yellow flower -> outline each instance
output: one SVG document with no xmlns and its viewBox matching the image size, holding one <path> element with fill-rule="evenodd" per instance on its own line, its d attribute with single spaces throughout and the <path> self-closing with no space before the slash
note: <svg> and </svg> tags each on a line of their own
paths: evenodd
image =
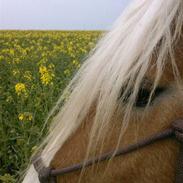
<svg viewBox="0 0 183 183">
<path fill-rule="evenodd" d="M 31 121 L 32 121 L 33 117 L 30 113 L 28 116 L 28 120 Z"/>
<path fill-rule="evenodd" d="M 23 94 L 27 95 L 26 87 L 25 84 L 21 83 L 17 83 L 15 86 L 15 90 L 18 96 L 21 96 L 19 95 Z"/>
<path fill-rule="evenodd" d="M 6 103 L 7 102 L 9 103 L 13 101 L 13 97 L 12 96 L 8 96 L 6 99 Z"/>
<path fill-rule="evenodd" d="M 53 84 L 51 82 L 53 78 L 55 75 L 51 73 L 46 73 L 42 75 L 40 79 L 41 79 L 43 85 L 44 83 L 44 85 Z"/>
<path fill-rule="evenodd" d="M 46 67 L 41 65 L 39 68 L 39 72 L 40 74 L 44 74 L 48 72 L 48 71 Z"/>
<path fill-rule="evenodd" d="M 1 55 L 0 57 L 0 61 L 3 61 L 5 59 L 4 56 Z"/>
<path fill-rule="evenodd" d="M 21 62 L 20 59 L 21 58 L 14 58 L 13 63 L 18 64 Z"/>
<path fill-rule="evenodd" d="M 52 85 L 53 84 L 52 81 L 55 75 L 54 74 L 51 68 L 52 67 L 53 69 L 53 65 L 49 64 L 49 70 L 46 66 L 42 66 L 42 64 L 39 68 L 39 72 L 41 76 L 40 75 L 40 79 L 42 83 L 42 84 L 46 85 L 51 84 Z"/>
<path fill-rule="evenodd" d="M 31 113 L 29 112 L 23 112 L 25 113 L 21 113 L 18 115 L 18 119 L 21 121 L 32 121 L 33 119 L 33 117 Z"/>
<path fill-rule="evenodd" d="M 21 113 L 18 115 L 18 119 L 21 121 L 23 121 L 24 117 L 24 115 L 25 114 Z"/>
<path fill-rule="evenodd" d="M 9 51 L 10 55 L 14 56 L 15 53 L 13 49 L 9 49 Z"/>
<path fill-rule="evenodd" d="M 55 65 L 51 63 L 51 64 L 48 65 L 48 68 L 52 69 L 55 68 Z"/>
<path fill-rule="evenodd" d="M 79 68 L 80 66 L 80 65 L 79 61 L 75 60 L 74 61 L 73 59 L 72 64 Z"/>
<path fill-rule="evenodd" d="M 68 70 L 70 69 L 66 69 L 65 71 L 64 69 L 64 74 L 68 76 L 72 73 Z"/>
<path fill-rule="evenodd" d="M 77 65 L 78 63 L 78 61 L 76 60 L 74 60 L 72 61 L 73 65 Z"/>
<path fill-rule="evenodd" d="M 14 77 L 15 76 L 16 76 L 20 74 L 20 71 L 18 69 L 14 69 L 12 72 Z"/>
</svg>

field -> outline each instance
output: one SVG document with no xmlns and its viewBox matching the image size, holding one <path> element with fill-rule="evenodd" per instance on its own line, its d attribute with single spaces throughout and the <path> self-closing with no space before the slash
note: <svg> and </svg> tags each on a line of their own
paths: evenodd
<svg viewBox="0 0 183 183">
<path fill-rule="evenodd" d="M 17 182 L 20 172 L 26 168 L 30 155 L 37 148 L 36 144 L 38 144 L 44 136 L 47 131 L 49 124 L 44 125 L 44 121 L 49 111 L 52 107 L 67 84 L 74 74 L 79 68 L 84 58 L 95 45 L 102 33 L 101 31 L 0 31 L 0 182 L 5 183 L 13 183 Z"/>
</svg>

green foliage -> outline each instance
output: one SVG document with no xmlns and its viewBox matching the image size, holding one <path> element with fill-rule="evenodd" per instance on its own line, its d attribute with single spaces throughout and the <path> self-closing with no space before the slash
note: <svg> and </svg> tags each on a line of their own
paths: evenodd
<svg viewBox="0 0 183 183">
<path fill-rule="evenodd" d="M 43 128 L 45 119 L 49 111 L 53 106 L 61 93 L 73 75 L 79 68 L 83 59 L 94 46 L 101 33 L 98 31 L 46 31 L 0 31 L 0 138 L 0 182 L 7 183 L 12 183 L 17 182 L 20 172 L 26 168 L 31 155 L 35 150 L 37 146 L 46 133 L 48 128 L 48 124 Z"/>
<path fill-rule="evenodd" d="M 17 181 L 13 178 L 14 177 L 9 174 L 4 174 L 4 176 L 0 176 L 0 181 L 4 183 L 14 183 Z"/>
</svg>

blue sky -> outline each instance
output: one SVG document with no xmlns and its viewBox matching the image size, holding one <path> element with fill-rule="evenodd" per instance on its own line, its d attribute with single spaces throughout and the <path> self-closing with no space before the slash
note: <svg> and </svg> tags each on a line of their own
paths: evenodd
<svg viewBox="0 0 183 183">
<path fill-rule="evenodd" d="M 98 30 L 110 29 L 110 27 L 115 20 L 121 13 L 130 1 L 131 0 L 0 0 L 0 29 L 40 29 L 77 30 L 88 30 L 93 30 L 100 29 Z"/>
</svg>

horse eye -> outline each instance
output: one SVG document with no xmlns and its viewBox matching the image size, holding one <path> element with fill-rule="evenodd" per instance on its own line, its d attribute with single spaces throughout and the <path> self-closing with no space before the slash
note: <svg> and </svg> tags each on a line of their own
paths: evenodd
<svg viewBox="0 0 183 183">
<path fill-rule="evenodd" d="M 145 88 L 141 88 L 138 93 L 137 98 L 135 104 L 136 107 L 144 107 L 148 104 L 150 95 L 151 95 L 151 90 Z M 157 87 L 154 92 L 151 98 L 150 104 L 152 103 L 155 98 L 159 96 L 163 91 L 164 93 L 165 88 L 159 87 Z"/>
<path fill-rule="evenodd" d="M 150 95 L 151 95 L 151 89 L 147 88 L 140 88 L 137 96 L 136 99 L 134 106 L 137 107 L 141 107 L 141 108 L 146 106 L 148 104 Z M 120 94 L 119 99 L 122 98 L 122 102 L 125 103 L 127 103 L 128 102 L 130 97 L 132 93 L 132 90 L 129 90 L 129 91 L 125 93 L 125 97 L 124 94 L 124 90 L 122 89 Z M 157 97 L 162 94 L 165 90 L 165 88 L 163 87 L 157 87 L 154 92 L 151 98 L 150 103 L 151 105 L 152 103 L 156 97 Z M 123 99 L 122 97 L 123 95 Z"/>
</svg>

